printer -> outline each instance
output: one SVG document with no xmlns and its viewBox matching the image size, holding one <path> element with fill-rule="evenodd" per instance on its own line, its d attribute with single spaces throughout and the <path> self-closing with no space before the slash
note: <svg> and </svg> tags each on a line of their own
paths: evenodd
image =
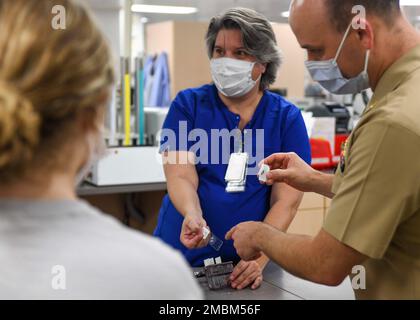
<svg viewBox="0 0 420 320">
<path fill-rule="evenodd" d="M 306 111 L 313 113 L 313 117 L 320 118 L 327 117 L 331 117 L 336 119 L 336 134 L 349 134 L 349 126 L 351 118 L 351 115 L 349 111 L 345 106 L 340 104 L 336 102 L 323 102 L 310 107 Z"/>
</svg>

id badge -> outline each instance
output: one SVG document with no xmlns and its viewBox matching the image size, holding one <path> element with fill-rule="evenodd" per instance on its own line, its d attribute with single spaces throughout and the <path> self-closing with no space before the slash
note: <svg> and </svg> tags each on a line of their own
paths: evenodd
<svg viewBox="0 0 420 320">
<path fill-rule="evenodd" d="M 227 171 L 225 176 L 225 180 L 227 184 L 226 191 L 229 193 L 244 192 L 245 190 L 247 172 L 248 160 L 248 153 L 233 153 L 230 158 Z"/>
</svg>

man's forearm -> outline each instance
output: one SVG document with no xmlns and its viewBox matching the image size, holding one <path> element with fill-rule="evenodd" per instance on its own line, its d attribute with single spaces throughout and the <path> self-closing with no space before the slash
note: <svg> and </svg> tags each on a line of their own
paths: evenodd
<svg viewBox="0 0 420 320">
<path fill-rule="evenodd" d="M 321 260 L 311 247 L 313 239 L 312 237 L 297 235 L 291 235 L 281 232 L 266 224 L 262 223 L 258 231 L 255 235 L 255 241 L 258 248 L 270 259 L 287 271 L 301 278 L 311 281 L 325 284 L 326 282 L 324 276 L 326 272 L 323 270 L 323 264 Z"/>
<path fill-rule="evenodd" d="M 295 215 L 297 210 L 293 206 L 286 207 L 279 201 L 272 207 L 264 220 L 265 223 L 270 225 L 278 229 L 286 232 Z M 260 264 L 263 268 L 267 265 L 270 260 L 271 259 L 264 254 L 262 256 L 258 259 L 257 259 Z"/>
<path fill-rule="evenodd" d="M 275 203 L 273 203 L 270 210 L 265 217 L 264 222 L 282 231 L 286 231 L 293 220 L 295 216 L 303 195 L 302 193 L 289 187 L 286 185 L 279 186 L 273 187 L 271 198 L 271 201 Z M 263 269 L 267 265 L 270 260 L 264 253 L 257 261 Z"/>
<path fill-rule="evenodd" d="M 270 211 L 267 215 L 264 221 L 266 223 L 282 231 L 286 231 L 291 223 L 295 215 L 297 210 L 291 207 L 285 210 L 284 206 L 278 203 L 272 207 Z M 268 256 L 263 253 L 257 261 L 263 269 L 264 269 L 270 260 Z"/>
<path fill-rule="evenodd" d="M 334 178 L 334 174 L 328 174 L 318 171 L 314 171 L 314 174 L 310 177 L 309 181 L 310 187 L 313 191 L 314 192 L 325 196 L 331 199 L 334 197 L 334 193 L 331 192 Z"/>
</svg>

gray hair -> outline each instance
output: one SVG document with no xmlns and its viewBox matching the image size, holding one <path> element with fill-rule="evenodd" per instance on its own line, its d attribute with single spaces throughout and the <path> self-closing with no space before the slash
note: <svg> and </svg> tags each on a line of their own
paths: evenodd
<svg viewBox="0 0 420 320">
<path fill-rule="evenodd" d="M 210 22 L 206 36 L 206 42 L 209 58 L 212 58 L 217 36 L 220 30 L 225 29 L 229 30 L 233 29 L 237 29 L 241 31 L 244 48 L 249 55 L 256 57 L 257 62 L 263 64 L 267 64 L 266 72 L 262 75 L 260 89 L 266 89 L 275 82 L 278 70 L 281 64 L 281 53 L 278 47 L 275 35 L 272 27 L 267 18 L 252 9 L 242 8 L 232 8 L 219 15 L 212 18 Z"/>
</svg>

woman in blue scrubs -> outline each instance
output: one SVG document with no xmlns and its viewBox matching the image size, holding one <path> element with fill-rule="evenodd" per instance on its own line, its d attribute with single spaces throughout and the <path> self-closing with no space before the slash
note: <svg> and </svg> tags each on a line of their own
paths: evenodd
<svg viewBox="0 0 420 320">
<path fill-rule="evenodd" d="M 238 223 L 248 221 L 263 221 L 284 231 L 288 228 L 295 215 L 303 194 L 283 183 L 270 187 L 261 184 L 256 175 L 259 161 L 273 153 L 282 152 L 294 152 L 307 162 L 311 161 L 309 138 L 300 110 L 280 96 L 266 90 L 275 80 L 281 60 L 274 33 L 269 21 L 265 17 L 250 9 L 235 8 L 213 18 L 208 29 L 206 40 L 214 84 L 186 90 L 179 93 L 171 106 L 163 127 L 161 146 L 169 194 L 163 200 L 155 235 L 182 252 L 192 266 L 202 266 L 205 259 L 220 256 L 223 261 L 233 261 L 237 264 L 231 277 L 232 288 L 241 289 L 250 286 L 254 289 L 260 286 L 262 279 L 262 271 L 270 259 L 262 255 L 257 261 L 245 262 L 240 260 L 231 241 L 224 241 L 220 251 L 216 251 L 203 236 L 203 227 L 207 226 L 215 236 L 223 240 L 227 231 Z M 248 172 L 244 192 L 227 193 L 225 177 L 230 155 L 237 152 L 245 152 L 249 155 Z"/>
</svg>

